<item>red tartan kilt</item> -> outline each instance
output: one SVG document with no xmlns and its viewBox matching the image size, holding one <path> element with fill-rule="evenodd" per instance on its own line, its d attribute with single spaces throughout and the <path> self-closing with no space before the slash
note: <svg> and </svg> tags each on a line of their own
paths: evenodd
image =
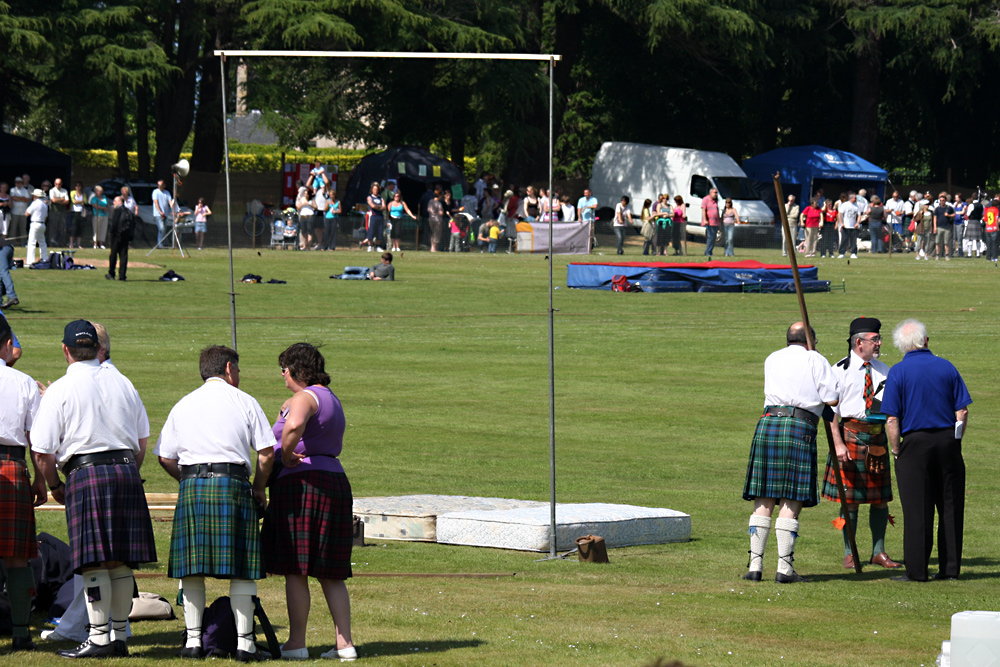
<svg viewBox="0 0 1000 667">
<path fill-rule="evenodd" d="M 864 441 L 870 438 L 869 443 L 876 444 L 886 444 L 885 433 L 874 436 L 849 430 L 846 425 L 842 432 L 844 441 L 849 453 L 851 460 L 840 464 L 847 502 L 851 504 L 873 504 L 886 503 L 893 500 L 891 474 L 891 465 L 887 465 L 885 471 L 878 475 L 869 474 L 866 469 L 864 456 L 865 448 Z M 823 497 L 831 501 L 840 502 L 830 455 L 828 456 L 823 487 Z"/>
<path fill-rule="evenodd" d="M 0 460 L 0 525 L 4 526 L 0 534 L 0 558 L 33 558 L 37 556 L 37 542 L 35 521 L 30 481 L 26 465 L 21 462 L 10 460 Z"/>
<path fill-rule="evenodd" d="M 321 579 L 344 580 L 352 576 L 351 557 L 353 542 L 353 499 L 350 485 L 345 473 L 312 471 L 285 475 L 277 479 L 270 488 L 269 502 L 261 534 L 261 545 L 265 571 L 270 574 L 283 575 L 304 575 Z"/>
</svg>

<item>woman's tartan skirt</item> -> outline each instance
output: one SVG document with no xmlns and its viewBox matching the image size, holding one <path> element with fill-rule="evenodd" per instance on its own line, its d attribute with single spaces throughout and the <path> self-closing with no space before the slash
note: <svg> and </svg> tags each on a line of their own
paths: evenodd
<svg viewBox="0 0 1000 667">
<path fill-rule="evenodd" d="M 353 540 L 353 496 L 346 474 L 316 471 L 292 473 L 279 478 L 271 487 L 268 510 L 264 521 L 261 541 L 266 573 L 280 575 L 304 575 L 321 579 L 344 580 L 352 576 L 351 555 Z"/>
<path fill-rule="evenodd" d="M 0 461 L 0 524 L 4 527 L 0 534 L 0 558 L 33 558 L 38 555 L 36 531 L 31 484 L 25 462 L 6 459 Z"/>
<path fill-rule="evenodd" d="M 889 502 L 893 499 L 892 490 L 891 465 L 887 464 L 885 469 L 881 474 L 875 475 L 867 472 L 865 461 L 865 452 L 869 444 L 887 445 L 885 431 L 876 435 L 850 430 L 849 424 L 844 424 L 843 439 L 852 461 L 840 463 L 846 499 L 849 504 L 875 504 Z M 826 465 L 822 494 L 825 499 L 839 502 L 839 495 L 830 456 L 828 454 Z"/>
<path fill-rule="evenodd" d="M 818 505 L 817 475 L 816 427 L 807 421 L 791 417 L 762 416 L 758 421 L 751 447 L 744 490 L 743 498 L 750 501 L 760 498 L 771 498 L 801 501 L 806 508 Z"/>
<path fill-rule="evenodd" d="M 250 483 L 245 480 L 219 476 L 220 477 L 183 479 L 180 483 L 178 500 L 175 511 L 171 537 L 168 576 L 174 578 L 198 575 L 220 578 L 233 578 L 254 580 L 264 578 L 262 565 L 257 512 Z"/>
<path fill-rule="evenodd" d="M 108 561 L 121 561 L 134 568 L 140 563 L 155 562 L 157 559 L 151 521 L 141 478 L 135 463 L 98 465 L 80 468 L 72 472 L 67 479 L 65 503 L 72 565 L 75 572 L 79 573 L 82 567 Z"/>
</svg>

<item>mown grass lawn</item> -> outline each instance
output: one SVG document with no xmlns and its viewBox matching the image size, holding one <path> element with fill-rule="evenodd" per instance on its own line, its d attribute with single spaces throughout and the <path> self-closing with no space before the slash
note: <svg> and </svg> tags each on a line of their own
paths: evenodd
<svg viewBox="0 0 1000 667">
<path fill-rule="evenodd" d="M 353 630 L 362 660 L 376 665 L 644 665 L 660 657 L 693 665 L 931 665 L 950 632 L 950 614 L 967 609 L 998 609 L 1000 581 L 995 347 L 1000 339 L 1000 271 L 985 261 L 915 262 L 912 255 L 820 261 L 820 278 L 847 283 L 847 292 L 807 295 L 820 350 L 833 362 L 845 354 L 848 322 L 861 314 L 881 318 L 887 339 L 895 322 L 912 316 L 928 323 L 931 349 L 957 364 L 974 398 L 965 450 L 968 475 L 964 568 L 961 581 L 908 584 L 891 583 L 888 571 L 845 572 L 840 534 L 829 524 L 838 511 L 831 502 L 803 512 L 795 567 L 814 581 L 795 586 L 744 583 L 749 505 L 740 498 L 749 443 L 762 402 L 763 359 L 784 344 L 785 328 L 799 317 L 795 295 L 679 294 L 619 294 L 565 288 L 565 263 L 612 259 L 556 257 L 555 328 L 557 479 L 559 501 L 624 503 L 677 509 L 692 515 L 692 542 L 611 550 L 609 566 L 536 561 L 540 554 L 412 543 L 376 542 L 354 553 Z M 348 422 L 343 460 L 357 496 L 433 493 L 549 499 L 547 264 L 542 256 L 407 253 L 397 259 L 395 284 L 329 280 L 347 265 L 374 264 L 375 253 L 245 251 L 235 255 L 236 276 L 252 273 L 287 281 L 285 285 L 236 285 L 242 388 L 254 395 L 272 417 L 286 396 L 276 357 L 288 344 L 303 340 L 321 344 Z M 155 438 L 173 402 L 200 383 L 196 361 L 202 346 L 230 342 L 227 260 L 223 250 L 207 250 L 183 260 L 158 250 L 155 268 L 131 268 L 128 283 L 104 281 L 101 271 L 16 271 L 14 277 L 22 305 L 7 314 L 25 349 L 17 368 L 48 382 L 66 369 L 59 347 L 64 323 L 80 317 L 103 322 L 111 332 L 113 361 L 134 381 L 146 404 Z M 135 664 L 173 662 L 182 621 L 137 623 L 131 647 Z M 333 644 L 333 628 L 317 587 L 311 620 L 313 657 Z M 261 583 L 263 601 L 283 640 L 287 618 L 280 579 Z M 143 469 L 148 491 L 175 492 L 175 484 L 150 457 Z M 891 556 L 902 558 L 902 513 L 896 501 L 886 545 Z M 495 578 L 379 578 L 378 573 L 493 573 Z M 165 572 L 170 523 L 157 521 L 160 561 L 152 571 Z M 174 598 L 176 581 L 141 578 L 139 587 Z M 39 528 L 66 537 L 61 513 L 39 513 Z M 51 664 L 55 647 L 47 645 L 17 664 Z M 781 262 L 778 250 L 738 250 L 739 257 Z M 871 550 L 865 510 L 859 526 L 859 550 Z M 765 562 L 765 578 L 773 577 L 777 555 L 773 538 Z M 155 280 L 170 267 L 187 279 L 173 284 Z M 901 356 L 886 342 L 882 358 L 892 366 Z M 209 586 L 209 598 L 225 593 L 225 585 Z M 625 260 L 642 260 L 635 245 Z"/>
</svg>

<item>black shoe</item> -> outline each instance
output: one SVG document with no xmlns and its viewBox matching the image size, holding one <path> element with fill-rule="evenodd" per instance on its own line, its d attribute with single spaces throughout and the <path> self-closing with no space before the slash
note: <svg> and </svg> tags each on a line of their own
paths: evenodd
<svg viewBox="0 0 1000 667">
<path fill-rule="evenodd" d="M 12 651 L 31 651 L 36 649 L 37 645 L 32 640 L 30 636 L 26 637 L 13 637 L 12 646 Z"/>
<path fill-rule="evenodd" d="M 127 657 L 129 653 L 125 640 L 116 640 L 112 642 L 113 654 L 114 657 Z"/>
<path fill-rule="evenodd" d="M 749 571 L 742 576 L 744 580 L 760 582 L 762 578 L 762 573 L 758 571 Z"/>
<path fill-rule="evenodd" d="M 56 653 L 62 657 L 75 659 L 78 658 L 103 658 L 116 657 L 115 648 L 112 643 L 103 646 L 94 644 L 88 639 L 75 649 L 61 650 Z"/>
<path fill-rule="evenodd" d="M 10 299 L 0 307 L 4 309 L 14 306 L 19 305 L 19 300 L 16 298 L 12 299 Z"/>
<path fill-rule="evenodd" d="M 109 273 L 105 275 L 105 278 L 109 280 L 115 280 L 115 275 L 110 273 Z"/>
<path fill-rule="evenodd" d="M 200 659 L 204 657 L 204 650 L 200 647 L 183 647 L 177 654 L 177 656 L 183 658 Z"/>
<path fill-rule="evenodd" d="M 959 576 L 955 575 L 947 575 L 940 572 L 934 576 L 934 580 L 957 580 Z"/>
<path fill-rule="evenodd" d="M 241 650 L 237 650 L 234 657 L 237 662 L 257 662 L 265 660 L 260 651 L 248 652 Z"/>
<path fill-rule="evenodd" d="M 123 276 L 122 276 L 117 279 L 120 281 L 125 282 L 126 280 L 127 279 Z"/>
<path fill-rule="evenodd" d="M 901 575 L 889 578 L 893 581 L 902 582 L 913 582 L 924 581 L 911 578 L 905 573 Z"/>
<path fill-rule="evenodd" d="M 792 573 L 787 575 L 779 572 L 776 575 L 775 579 L 776 583 L 780 583 L 784 584 L 791 583 L 802 583 L 809 582 L 809 579 L 800 575 L 793 570 Z"/>
</svg>

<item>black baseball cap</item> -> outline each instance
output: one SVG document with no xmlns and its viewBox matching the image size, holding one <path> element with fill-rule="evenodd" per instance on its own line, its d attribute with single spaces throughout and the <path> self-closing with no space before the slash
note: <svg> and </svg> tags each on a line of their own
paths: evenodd
<svg viewBox="0 0 1000 667">
<path fill-rule="evenodd" d="M 93 325 L 87 320 L 79 319 L 66 325 L 64 332 L 64 337 L 62 342 L 68 347 L 85 348 L 97 348 L 99 345 L 97 333 Z"/>
</svg>

